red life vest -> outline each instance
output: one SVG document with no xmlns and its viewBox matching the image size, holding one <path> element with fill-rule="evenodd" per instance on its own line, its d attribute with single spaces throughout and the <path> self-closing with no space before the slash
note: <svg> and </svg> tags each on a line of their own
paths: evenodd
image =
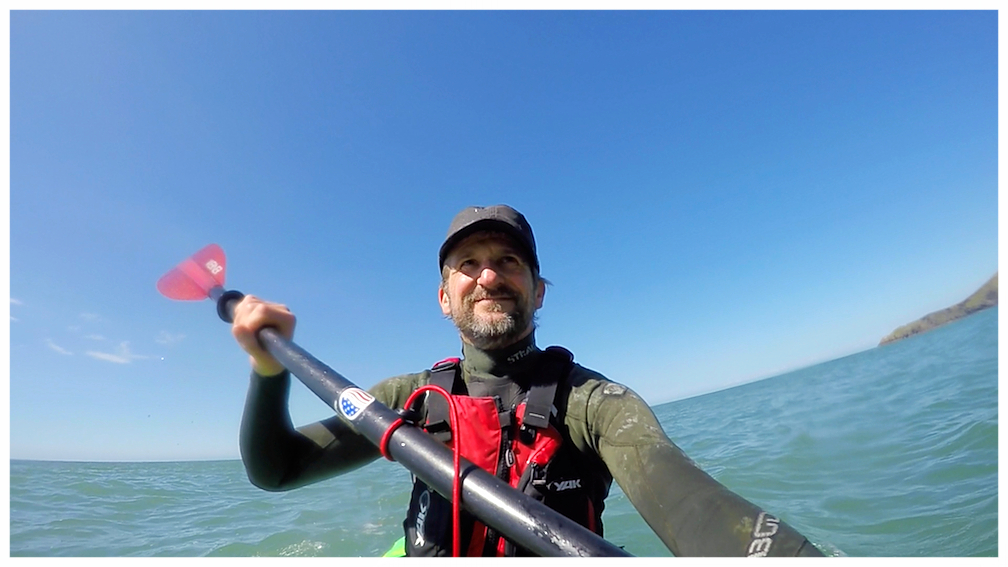
<svg viewBox="0 0 1008 567">
<path fill-rule="evenodd" d="M 498 397 L 471 397 L 463 393 L 459 359 L 441 361 L 433 367 L 430 382 L 452 393 L 459 420 L 455 433 L 462 456 L 500 479 L 598 534 L 602 534 L 601 512 L 609 486 L 598 486 L 594 476 L 585 474 L 589 469 L 580 453 L 565 439 L 550 418 L 555 415 L 554 398 L 558 384 L 566 379 L 573 365 L 571 352 L 559 347 L 549 347 L 543 354 L 543 364 L 524 401 L 513 408 L 504 408 Z M 414 479 L 414 488 L 405 524 L 407 556 L 451 555 L 452 546 L 451 503 L 418 479 Z M 467 556 L 529 555 L 527 551 L 518 547 L 464 511 L 461 520 L 462 548 Z M 426 429 L 443 442 L 450 439 L 447 423 L 447 403 L 439 396 L 429 396 Z"/>
</svg>

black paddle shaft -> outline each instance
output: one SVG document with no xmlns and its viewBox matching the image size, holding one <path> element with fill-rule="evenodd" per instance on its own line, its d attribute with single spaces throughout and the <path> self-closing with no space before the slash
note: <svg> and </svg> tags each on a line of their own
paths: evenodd
<svg viewBox="0 0 1008 567">
<path fill-rule="evenodd" d="M 504 482 L 463 458 L 460 465 L 462 507 L 519 545 L 540 556 L 630 556 L 627 552 L 552 509 L 516 490 Z M 377 446 L 386 432 L 400 417 L 397 413 L 376 400 L 368 401 L 369 395 L 359 390 L 355 385 L 272 328 L 268 327 L 259 330 L 258 337 L 264 348 L 342 418 L 352 428 Z M 447 499 L 451 500 L 454 477 L 453 454 L 449 448 L 415 426 L 405 424 L 394 431 L 389 438 L 387 452 L 397 461 Z M 244 296 L 239 292 L 216 287 L 209 291 L 210 298 L 216 302 L 219 316 L 227 323 L 233 322 L 234 305 Z M 351 419 L 341 407 L 345 402 L 355 413 Z"/>
</svg>

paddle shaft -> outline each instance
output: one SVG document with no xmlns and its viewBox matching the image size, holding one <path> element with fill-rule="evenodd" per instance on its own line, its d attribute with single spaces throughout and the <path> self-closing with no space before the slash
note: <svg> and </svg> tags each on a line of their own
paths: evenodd
<svg viewBox="0 0 1008 567">
<path fill-rule="evenodd" d="M 516 490 L 501 480 L 463 458 L 460 471 L 461 480 L 462 506 L 489 526 L 531 552 L 541 556 L 630 556 L 627 552 L 552 509 Z M 368 404 L 351 421 L 338 407 L 342 393 L 355 385 L 293 342 L 280 335 L 275 329 L 267 327 L 260 330 L 257 336 L 263 347 L 341 417 L 352 428 L 377 446 L 385 433 L 400 417 L 396 412 L 376 400 Z M 389 438 L 387 451 L 394 459 L 447 499 L 451 500 L 454 475 L 452 450 L 415 426 L 407 424 L 398 428 Z M 243 297 L 240 292 L 214 287 L 208 294 L 216 303 L 219 316 L 226 322 L 232 322 L 234 306 Z"/>
</svg>

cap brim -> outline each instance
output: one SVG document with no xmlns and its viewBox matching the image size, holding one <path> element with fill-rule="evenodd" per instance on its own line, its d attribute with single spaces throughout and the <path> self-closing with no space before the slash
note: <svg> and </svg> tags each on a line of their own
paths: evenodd
<svg viewBox="0 0 1008 567">
<path fill-rule="evenodd" d="M 507 234 L 524 253 L 527 261 L 538 269 L 538 262 L 534 253 L 524 242 L 524 236 L 518 229 L 504 221 L 495 219 L 481 219 L 470 224 L 457 231 L 443 243 L 439 251 L 439 268 L 443 269 L 446 258 L 453 248 L 464 239 L 473 234 L 483 231 L 498 231 Z"/>
</svg>

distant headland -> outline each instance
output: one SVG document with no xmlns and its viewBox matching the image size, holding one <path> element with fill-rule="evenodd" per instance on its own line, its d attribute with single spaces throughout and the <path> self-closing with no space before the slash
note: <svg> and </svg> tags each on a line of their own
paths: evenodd
<svg viewBox="0 0 1008 567">
<path fill-rule="evenodd" d="M 880 341 L 879 345 L 885 344 L 903 339 L 929 330 L 967 316 L 978 311 L 998 305 L 998 276 L 996 272 L 993 277 L 977 291 L 965 300 L 953 306 L 931 313 L 916 321 L 898 328 Z"/>
</svg>

